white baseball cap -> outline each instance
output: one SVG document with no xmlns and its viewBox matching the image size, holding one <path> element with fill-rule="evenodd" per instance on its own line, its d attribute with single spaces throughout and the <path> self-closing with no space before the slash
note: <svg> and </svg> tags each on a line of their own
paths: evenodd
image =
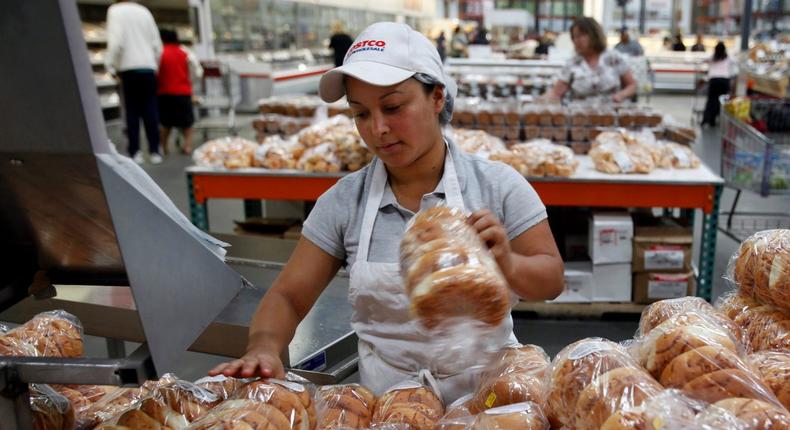
<svg viewBox="0 0 790 430">
<path fill-rule="evenodd" d="M 319 86 L 319 95 L 327 103 L 335 102 L 345 95 L 344 77 L 347 75 L 376 86 L 388 86 L 397 84 L 417 74 L 427 75 L 443 85 L 448 96 L 454 98 L 457 90 L 454 80 L 445 73 L 438 51 L 429 39 L 406 24 L 389 22 L 380 22 L 371 25 L 361 32 L 347 52 L 342 66 L 333 69 L 325 73 L 321 78 Z"/>
</svg>

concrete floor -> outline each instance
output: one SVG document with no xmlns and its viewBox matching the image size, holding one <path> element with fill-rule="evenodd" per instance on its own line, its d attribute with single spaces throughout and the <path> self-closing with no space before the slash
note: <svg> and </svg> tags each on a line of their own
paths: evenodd
<svg viewBox="0 0 790 430">
<path fill-rule="evenodd" d="M 552 356 L 571 341 L 590 336 L 606 337 L 617 341 L 632 338 L 637 326 L 636 321 L 595 321 L 529 319 L 516 315 L 515 332 L 521 342 L 542 345 Z M 184 168 L 192 164 L 190 157 L 171 153 L 162 164 L 157 166 L 147 164 L 143 167 L 171 198 L 182 211 L 189 213 L 188 198 Z M 704 100 L 688 95 L 661 94 L 652 96 L 649 104 L 662 112 L 669 112 L 680 124 L 691 124 L 692 107 L 703 105 Z M 210 230 L 221 233 L 231 233 L 233 228 L 233 220 L 244 219 L 243 204 L 239 201 L 220 201 L 209 203 Z M 702 130 L 694 149 L 706 164 L 718 173 L 720 167 L 721 142 L 719 128 Z M 766 198 L 747 192 L 741 196 L 738 211 L 771 211 L 790 212 L 790 196 L 773 196 Z M 723 234 L 718 233 L 713 293 L 714 299 L 729 288 L 721 277 L 725 270 L 729 258 L 739 245 Z M 221 358 L 199 354 L 187 353 L 182 367 L 176 370 L 183 377 L 192 379 L 200 376 Z M 301 204 L 280 203 L 269 205 L 270 214 L 283 211 L 301 213 Z M 120 133 L 120 127 L 116 126 L 110 129 L 111 139 L 118 144 L 121 151 L 125 148 L 125 140 Z M 728 209 L 735 191 L 725 188 L 721 203 L 722 212 Z M 89 342 L 92 348 L 103 350 L 102 340 L 94 339 Z M 250 128 L 241 132 L 243 137 L 253 138 L 253 133 Z M 699 240 L 700 231 L 699 227 L 695 236 Z"/>
</svg>

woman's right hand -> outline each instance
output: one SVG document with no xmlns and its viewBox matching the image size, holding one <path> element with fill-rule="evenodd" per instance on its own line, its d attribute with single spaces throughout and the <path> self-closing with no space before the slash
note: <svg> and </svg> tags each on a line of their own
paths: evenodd
<svg viewBox="0 0 790 430">
<path fill-rule="evenodd" d="M 281 359 L 276 354 L 272 354 L 267 350 L 260 350 L 252 349 L 246 353 L 243 357 L 229 362 L 223 363 L 210 370 L 208 374 L 211 376 L 223 375 L 229 377 L 245 378 L 256 377 L 284 379 L 285 375 L 284 368 Z"/>
</svg>

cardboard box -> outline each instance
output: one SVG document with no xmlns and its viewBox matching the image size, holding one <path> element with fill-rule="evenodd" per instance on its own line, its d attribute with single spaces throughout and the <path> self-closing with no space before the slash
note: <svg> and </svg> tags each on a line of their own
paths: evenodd
<svg viewBox="0 0 790 430">
<path fill-rule="evenodd" d="M 592 301 L 594 286 L 594 281 L 592 269 L 592 264 L 589 262 L 567 262 L 565 265 L 565 287 L 562 294 L 549 302 L 554 303 L 588 303 Z"/>
<path fill-rule="evenodd" d="M 654 227 L 635 227 L 633 253 L 633 272 L 655 271 L 666 272 L 687 272 L 691 267 L 693 233 L 691 228 L 676 226 L 658 226 Z"/>
<path fill-rule="evenodd" d="M 633 255 L 632 250 L 632 244 L 634 228 L 631 215 L 624 213 L 594 213 L 589 223 L 589 250 L 591 259 L 594 265 L 616 263 L 631 263 Z"/>
<path fill-rule="evenodd" d="M 632 294 L 632 276 L 630 263 L 619 263 L 615 264 L 593 264 L 593 271 L 594 285 L 593 296 L 593 302 L 630 302 Z"/>
<path fill-rule="evenodd" d="M 693 271 L 677 273 L 647 272 L 636 273 L 634 276 L 634 288 L 633 295 L 635 303 L 648 304 L 659 300 L 682 297 L 694 294 L 696 285 Z"/>
</svg>

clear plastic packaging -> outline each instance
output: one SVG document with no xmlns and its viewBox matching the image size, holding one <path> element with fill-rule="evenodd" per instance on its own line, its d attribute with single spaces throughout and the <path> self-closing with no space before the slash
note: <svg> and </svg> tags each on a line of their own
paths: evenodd
<svg viewBox="0 0 790 430">
<path fill-rule="evenodd" d="M 496 408 L 490 409 L 478 415 L 471 426 L 470 430 L 549 430 L 549 423 L 540 406 L 529 402 L 524 402 Z"/>
<path fill-rule="evenodd" d="M 629 406 L 619 410 L 613 414 L 605 421 L 599 430 L 629 430 L 633 429 L 644 430 L 685 430 L 698 429 L 696 422 L 696 414 L 705 408 L 707 404 L 689 398 L 677 390 L 667 389 L 645 400 L 637 406 Z"/>
<path fill-rule="evenodd" d="M 574 174 L 578 165 L 578 160 L 576 160 L 573 152 L 569 147 L 555 144 L 550 141 L 543 139 L 536 140 L 511 146 L 511 151 L 522 156 L 524 158 L 529 169 L 528 176 L 537 177 L 569 177 Z"/>
<path fill-rule="evenodd" d="M 790 408 L 790 352 L 786 351 L 762 351 L 751 354 L 747 356 L 747 360 L 752 367 L 758 371 L 762 379 L 775 395 L 785 408 Z"/>
<path fill-rule="evenodd" d="M 288 430 L 292 428 L 289 420 L 278 408 L 269 404 L 247 399 L 248 400 L 227 400 L 210 411 L 207 415 L 191 424 L 187 429 L 192 430 L 215 430 L 222 429 L 245 430 L 265 429 L 270 430 Z"/>
<path fill-rule="evenodd" d="M 364 387 L 357 384 L 341 385 L 320 387 L 316 392 L 316 402 L 318 414 L 318 423 L 317 427 L 319 430 L 340 428 L 356 429 L 369 427 L 371 423 L 376 400 L 374 394 Z"/>
<path fill-rule="evenodd" d="M 484 158 L 490 158 L 492 154 L 507 150 L 505 143 L 499 138 L 481 130 L 473 130 L 460 128 L 456 128 L 449 133 L 451 140 L 466 152 L 478 155 Z"/>
<path fill-rule="evenodd" d="M 77 427 L 79 429 L 90 429 L 101 423 L 108 422 L 123 412 L 133 407 L 140 402 L 148 394 L 149 390 L 143 386 L 138 388 L 118 388 L 108 393 L 99 400 L 88 407 L 86 411 L 82 414 Z"/>
<path fill-rule="evenodd" d="M 465 430 L 472 425 L 475 419 L 475 415 L 470 410 L 470 405 L 474 395 L 470 393 L 458 399 L 446 408 L 446 413 L 439 422 L 436 427 L 436 430 Z"/>
<path fill-rule="evenodd" d="M 763 305 L 746 295 L 736 292 L 731 292 L 722 296 L 717 302 L 716 306 L 727 315 L 738 325 L 743 329 L 744 336 L 748 343 L 750 350 L 754 351 L 777 350 L 790 350 L 790 313 L 774 306 Z"/>
<path fill-rule="evenodd" d="M 733 321 L 702 298 L 694 296 L 689 296 L 680 298 L 661 300 L 646 307 L 643 311 L 640 320 L 638 336 L 643 336 L 662 323 L 673 316 L 691 311 L 697 312 L 705 315 L 731 333 L 734 338 L 744 343 L 745 339 L 741 328 Z"/>
<path fill-rule="evenodd" d="M 205 415 L 209 410 L 220 402 L 221 398 L 208 390 L 190 382 L 181 380 L 177 380 L 154 390 L 152 395 L 161 400 L 174 411 L 185 416 L 188 422 L 192 422 Z"/>
<path fill-rule="evenodd" d="M 523 176 L 530 176 L 530 171 L 526 158 L 522 155 L 510 150 L 501 150 L 491 154 L 488 158 L 493 161 L 500 161 L 512 167 Z"/>
<path fill-rule="evenodd" d="M 338 129 L 343 129 L 347 130 L 355 127 L 353 121 L 348 117 L 344 115 L 336 115 L 326 120 L 317 123 L 300 131 L 297 135 L 298 142 L 307 148 L 315 147 L 331 141 L 330 137 Z"/>
<path fill-rule="evenodd" d="M 30 406 L 34 430 L 70 430 L 74 428 L 75 424 L 75 412 L 69 400 L 49 386 L 41 384 L 31 384 L 29 388 L 30 392 Z"/>
<path fill-rule="evenodd" d="M 622 132 L 602 132 L 596 137 L 589 154 L 597 170 L 606 173 L 614 174 L 619 173 L 649 173 L 656 168 L 652 156 L 649 150 L 643 145 L 630 140 L 626 141 L 626 138 Z"/>
<path fill-rule="evenodd" d="M 294 140 L 288 140 L 284 139 L 279 136 L 271 136 L 266 138 L 258 148 L 254 152 L 254 165 L 270 169 L 295 169 L 299 159 L 304 152 L 304 147 Z"/>
<path fill-rule="evenodd" d="M 469 411 L 476 414 L 489 409 L 529 401 L 541 407 L 545 407 L 547 394 L 546 375 L 549 364 L 549 358 L 541 348 L 533 345 L 504 348 L 486 371 L 482 374 L 480 384 L 469 404 Z"/>
<path fill-rule="evenodd" d="M 241 400 L 251 400 L 271 405 L 278 409 L 287 419 L 293 429 L 298 430 L 309 430 L 316 427 L 317 420 L 315 408 L 312 402 L 312 396 L 305 386 L 293 382 L 270 379 L 254 381 L 242 387 L 235 394 L 234 399 Z M 230 409 L 233 404 L 234 400 L 227 400 L 220 405 Z"/>
<path fill-rule="evenodd" d="M 639 369 L 639 366 L 623 347 L 618 344 L 602 338 L 586 338 L 569 345 L 559 352 L 551 364 L 547 414 L 554 429 L 563 426 L 573 427 L 578 403 L 582 391 L 593 383 L 598 376 L 619 368 Z"/>
<path fill-rule="evenodd" d="M 714 403 L 696 417 L 697 428 L 711 429 L 756 430 L 785 430 L 790 429 L 790 414 L 783 408 L 758 400 L 746 398 L 729 398 Z"/>
<path fill-rule="evenodd" d="M 254 153 L 258 146 L 257 143 L 237 137 L 225 137 L 206 142 L 194 151 L 192 157 L 196 165 L 204 167 L 213 167 L 218 168 L 222 167 L 230 169 L 251 167 L 253 165 Z"/>
<path fill-rule="evenodd" d="M 444 407 L 439 397 L 430 388 L 414 382 L 404 382 L 389 389 L 379 398 L 374 411 L 373 418 L 373 424 L 406 424 L 415 430 L 433 429 L 444 414 Z"/>
<path fill-rule="evenodd" d="M 340 172 L 342 167 L 340 157 L 337 155 L 335 144 L 327 142 L 307 149 L 298 163 L 298 168 L 309 173 L 333 173 Z"/>
<path fill-rule="evenodd" d="M 426 328 L 434 328 L 451 318 L 467 318 L 494 327 L 501 323 L 510 311 L 510 294 L 507 283 L 491 253 L 482 242 L 472 227 L 468 225 L 466 217 L 460 210 L 439 206 L 418 212 L 409 223 L 400 246 L 400 268 L 411 302 L 413 313 Z"/>
<path fill-rule="evenodd" d="M 234 396 L 237 390 L 249 382 L 249 380 L 235 378 L 222 375 L 215 376 L 208 376 L 195 381 L 195 385 L 207 390 L 214 394 L 221 400 L 225 400 Z"/>
<path fill-rule="evenodd" d="M 743 241 L 738 251 L 730 260 L 727 271 L 726 279 L 736 284 L 745 294 L 750 295 L 765 304 L 770 304 L 785 309 L 790 309 L 790 229 L 777 229 L 758 232 Z"/>
<path fill-rule="evenodd" d="M 7 333 L 4 340 L 0 339 L 0 350 L 7 347 L 11 352 L 24 353 L 32 352 L 29 348 L 19 345 L 20 342 L 29 344 L 36 349 L 38 355 L 49 357 L 79 357 L 83 355 L 83 341 L 82 337 L 83 331 L 82 325 L 76 317 L 61 310 L 40 313 L 24 324 L 15 328 Z"/>
<path fill-rule="evenodd" d="M 331 138 L 335 143 L 337 147 L 337 152 L 344 170 L 353 172 L 359 170 L 368 164 L 373 158 L 373 154 L 364 143 L 355 126 L 352 125 L 347 128 L 337 130 Z"/>
<path fill-rule="evenodd" d="M 657 141 L 649 147 L 652 156 L 657 167 L 664 168 L 687 169 L 698 168 L 701 162 L 697 155 L 692 151 L 690 147 L 673 142 L 665 141 Z"/>
</svg>

